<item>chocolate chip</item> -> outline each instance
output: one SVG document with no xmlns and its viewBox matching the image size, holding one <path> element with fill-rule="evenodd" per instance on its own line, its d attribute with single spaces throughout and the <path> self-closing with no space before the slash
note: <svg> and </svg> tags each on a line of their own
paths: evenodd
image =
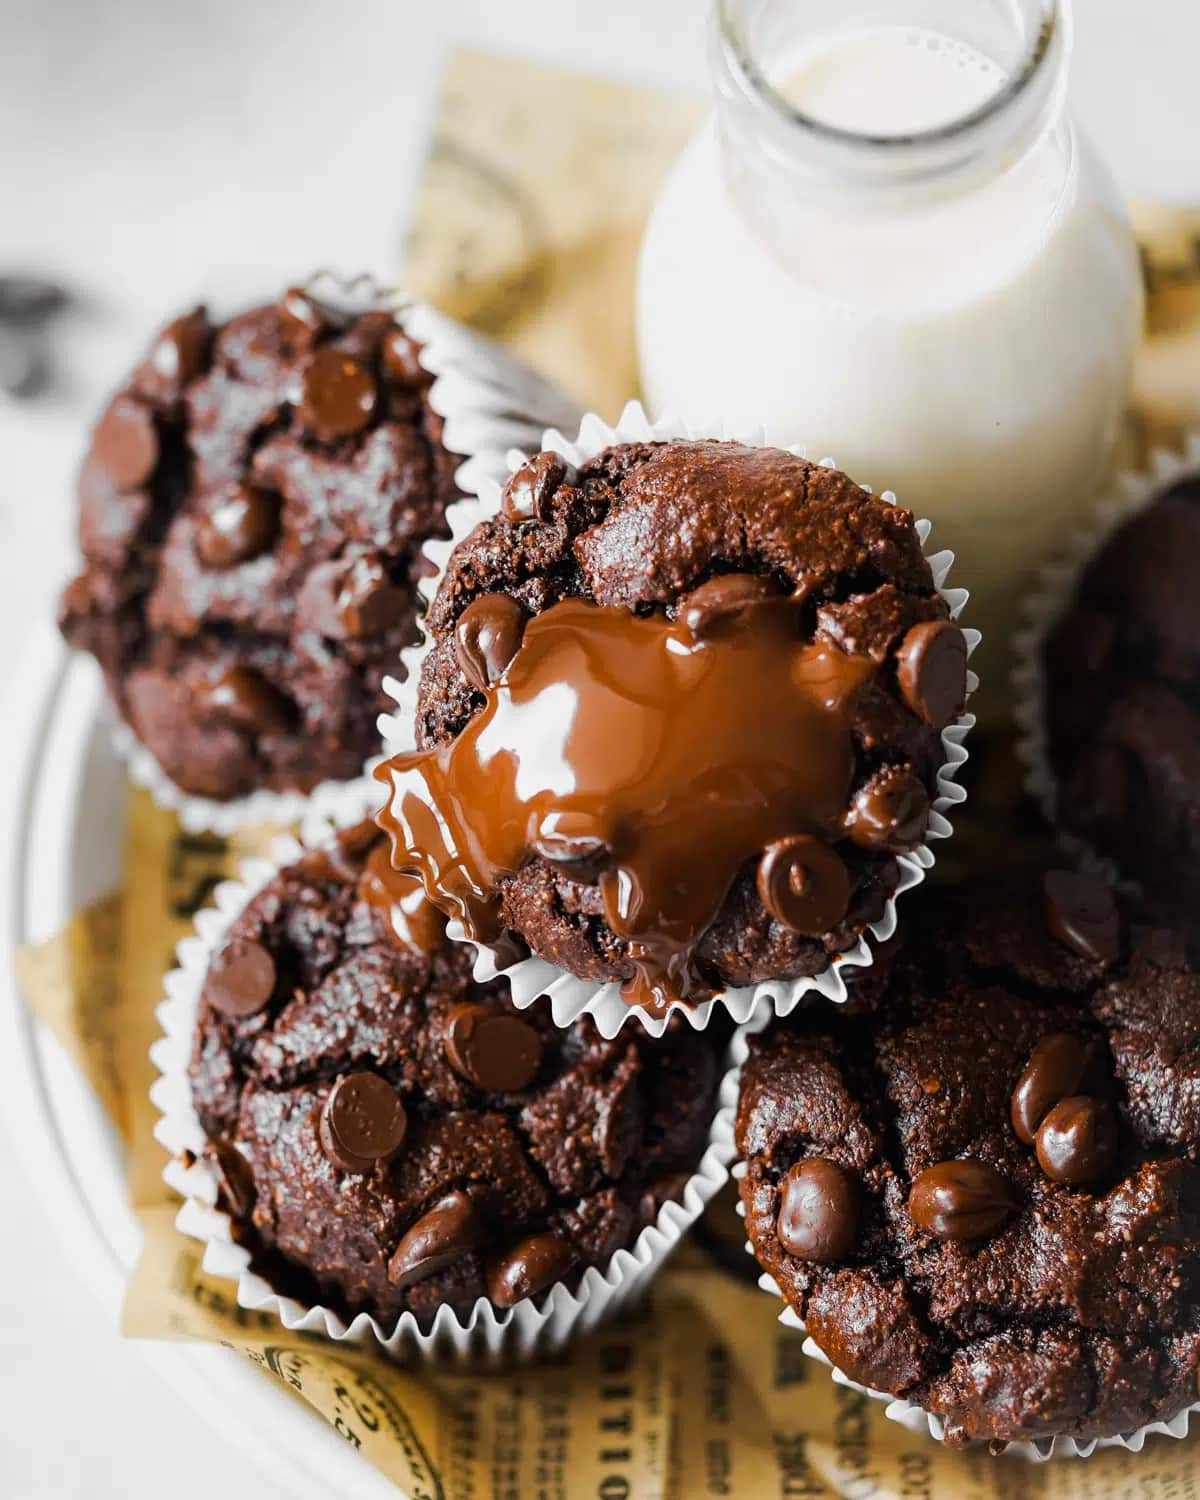
<svg viewBox="0 0 1200 1500">
<path fill-rule="evenodd" d="M 331 640 L 361 640 L 381 635 L 404 617 L 410 603 L 410 594 L 406 588 L 393 583 L 382 557 L 370 553 L 350 559 L 337 559 L 314 568 L 303 586 L 297 602 L 297 613 L 303 623 Z"/>
<path fill-rule="evenodd" d="M 475 1002 L 465 1002 L 453 1007 L 447 1018 L 444 1041 L 447 1058 L 457 1073 L 480 1088 L 495 1092 L 519 1092 L 533 1081 L 541 1065 L 543 1048 L 541 1036 L 534 1027 L 517 1017 Z"/>
<path fill-rule="evenodd" d="M 755 606 L 779 592 L 770 578 L 749 574 L 728 574 L 712 578 L 689 593 L 680 602 L 678 615 L 695 640 L 705 640 L 729 631 Z"/>
<path fill-rule="evenodd" d="M 225 568 L 248 561 L 271 548 L 279 531 L 280 503 L 278 497 L 262 490 L 240 483 L 212 497 L 196 522 L 195 539 L 196 550 L 201 562 L 210 567 Z"/>
<path fill-rule="evenodd" d="M 391 1085 L 375 1073 L 360 1071 L 339 1078 L 331 1090 L 320 1115 L 319 1136 L 324 1153 L 336 1167 L 346 1172 L 363 1174 L 389 1162 L 401 1149 L 407 1132 L 407 1117 L 403 1104 Z"/>
<path fill-rule="evenodd" d="M 1016 1206 L 1013 1192 L 1007 1178 L 985 1162 L 967 1159 L 942 1162 L 925 1170 L 913 1182 L 909 1198 L 909 1211 L 914 1225 L 942 1241 L 969 1241 L 990 1235 L 1001 1227 Z"/>
<path fill-rule="evenodd" d="M 574 1257 L 569 1244 L 561 1237 L 551 1231 L 532 1235 L 518 1243 L 505 1255 L 492 1262 L 487 1269 L 488 1294 L 493 1303 L 502 1308 L 512 1307 L 526 1298 L 538 1295 L 562 1279 L 572 1265 Z"/>
<path fill-rule="evenodd" d="M 204 306 L 198 306 L 169 323 L 158 336 L 147 358 L 135 374 L 134 385 L 138 393 L 148 400 L 160 405 L 168 405 L 179 401 L 187 385 L 199 377 L 206 367 L 212 332 Z"/>
<path fill-rule="evenodd" d="M 405 1233 L 389 1262 L 388 1279 L 396 1288 L 406 1287 L 437 1274 L 478 1244 L 481 1231 L 471 1200 L 464 1191 L 454 1191 L 440 1200 Z"/>
<path fill-rule="evenodd" d="M 400 328 L 394 328 L 385 335 L 382 344 L 382 366 L 387 377 L 400 388 L 408 390 L 419 389 L 430 380 L 419 360 L 420 346 Z"/>
<path fill-rule="evenodd" d="M 204 679 L 193 688 L 193 699 L 199 716 L 224 722 L 247 733 L 260 734 L 284 732 L 292 725 L 294 716 L 291 703 L 285 696 L 257 672 L 250 668 L 237 667 L 227 670 L 215 679 Z"/>
<path fill-rule="evenodd" d="M 376 383 L 370 370 L 358 360 L 333 347 L 324 347 L 315 351 L 309 359 L 303 374 L 299 406 L 300 421 L 322 441 L 330 442 L 359 433 L 370 421 L 376 401 Z"/>
<path fill-rule="evenodd" d="M 236 939 L 217 952 L 210 964 L 204 987 L 204 999 L 214 1008 L 232 1019 L 243 1019 L 259 1012 L 273 996 L 276 980 L 276 964 L 267 949 L 254 940 Z"/>
<path fill-rule="evenodd" d="M 911 767 L 885 766 L 876 771 L 854 796 L 846 820 L 847 830 L 852 841 L 862 848 L 902 854 L 922 843 L 928 828 L 930 801 L 927 789 Z"/>
<path fill-rule="evenodd" d="M 310 349 L 324 330 L 340 331 L 349 325 L 350 317 L 346 312 L 318 298 L 302 287 L 290 287 L 279 302 L 280 325 L 284 338 L 294 350 Z"/>
<path fill-rule="evenodd" d="M 1108 1103 L 1086 1096 L 1077 1095 L 1060 1100 L 1042 1120 L 1036 1139 L 1036 1154 L 1043 1171 L 1054 1181 L 1071 1186 L 1082 1186 L 1096 1181 L 1108 1172 L 1116 1158 L 1118 1142 L 1117 1126 L 1113 1112 Z"/>
<path fill-rule="evenodd" d="M 1052 871 L 1044 876 L 1042 885 L 1044 910 L 1049 931 L 1055 939 L 1089 962 L 1109 965 L 1119 957 L 1121 929 L 1119 915 L 1112 890 L 1105 882 L 1076 872 Z"/>
<path fill-rule="evenodd" d="M 819 1156 L 794 1165 L 784 1177 L 777 1223 L 778 1236 L 785 1249 L 802 1260 L 822 1264 L 833 1264 L 845 1259 L 855 1244 L 859 1218 L 859 1195 L 856 1180 L 838 1164 Z"/>
<path fill-rule="evenodd" d="M 536 455 L 514 473 L 506 486 L 502 501 L 503 515 L 512 522 L 519 523 L 535 520 L 546 521 L 552 518 L 552 499 L 562 485 L 575 486 L 579 481 L 578 471 L 558 454 L 547 450 Z"/>
<path fill-rule="evenodd" d="M 218 1206 L 235 1220 L 243 1221 L 249 1218 L 256 1200 L 256 1190 L 252 1170 L 246 1158 L 234 1144 L 224 1141 L 215 1141 L 208 1144 L 205 1154 L 216 1179 Z"/>
<path fill-rule="evenodd" d="M 1012 1096 L 1010 1113 L 1014 1131 L 1023 1144 L 1032 1145 L 1044 1117 L 1056 1104 L 1077 1091 L 1087 1068 L 1087 1049 L 1082 1041 L 1069 1033 L 1053 1033 L 1042 1038 L 1033 1051 Z"/>
<path fill-rule="evenodd" d="M 480 597 L 465 609 L 456 624 L 454 639 L 456 656 L 462 672 L 473 687 L 482 692 L 500 678 L 515 656 L 520 645 L 527 614 L 519 603 L 506 594 L 495 593 Z"/>
<path fill-rule="evenodd" d="M 611 863 L 613 852 L 606 841 L 595 832 L 595 819 L 582 811 L 560 810 L 548 813 L 541 819 L 536 836 L 530 846 L 540 856 L 560 866 L 571 878 L 586 883 L 595 884 L 603 870 Z"/>
<path fill-rule="evenodd" d="M 797 835 L 774 842 L 764 852 L 757 871 L 757 889 L 763 905 L 774 918 L 790 930 L 803 935 L 818 936 L 830 930 L 844 917 L 849 904 L 850 884 L 846 866 L 834 850 L 820 840 L 808 835 Z"/>
<path fill-rule="evenodd" d="M 158 434 L 151 409 L 129 395 L 119 395 L 110 404 L 94 433 L 90 457 L 107 475 L 117 489 L 123 491 L 135 490 L 146 484 L 154 473 L 159 454 Z"/>
<path fill-rule="evenodd" d="M 939 730 L 954 722 L 963 709 L 966 693 L 967 647 L 962 630 L 950 620 L 920 622 L 908 631 L 897 652 L 897 678 L 904 701 L 917 716 Z"/>
</svg>

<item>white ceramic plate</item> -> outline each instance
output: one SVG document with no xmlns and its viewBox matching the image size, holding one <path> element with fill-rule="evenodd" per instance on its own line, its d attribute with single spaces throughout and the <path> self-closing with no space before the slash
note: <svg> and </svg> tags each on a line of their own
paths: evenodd
<svg viewBox="0 0 1200 1500">
<path fill-rule="evenodd" d="M 74 1257 L 80 1278 L 117 1320 L 126 1281 L 140 1249 L 140 1229 L 128 1206 L 123 1147 L 97 1100 L 49 1029 L 29 1014 L 13 980 L 12 953 L 18 945 L 52 936 L 80 906 L 114 888 L 119 880 L 124 806 L 124 773 L 109 746 L 107 708 L 98 674 L 90 660 L 69 658 L 48 625 L 34 636 L 6 702 L 5 733 L 20 738 L 7 784 L 0 789 L 0 826 L 7 834 L 7 859 L 0 877 L 0 1054 L 7 1062 L 0 1111 L 8 1119 L 7 1141 L 25 1160 L 32 1189 Z M 398 1490 L 345 1444 L 332 1429 L 237 1354 L 202 1344 L 142 1342 L 137 1345 L 159 1377 L 175 1389 L 191 1411 L 212 1422 L 223 1438 L 265 1469 L 277 1486 L 302 1500 L 328 1500 L 332 1494 L 352 1500 L 397 1500 Z"/>
</svg>

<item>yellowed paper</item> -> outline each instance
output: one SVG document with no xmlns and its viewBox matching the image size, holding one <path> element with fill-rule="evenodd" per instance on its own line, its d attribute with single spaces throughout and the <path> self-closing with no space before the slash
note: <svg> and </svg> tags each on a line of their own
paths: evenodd
<svg viewBox="0 0 1200 1500">
<path fill-rule="evenodd" d="M 699 101 L 488 54 L 460 50 L 449 61 L 430 159 L 415 209 L 406 278 L 414 293 L 510 345 L 580 401 L 611 421 L 635 392 L 634 287 L 638 246 L 650 206 L 662 178 L 702 115 Z"/>
<path fill-rule="evenodd" d="M 881 1405 L 835 1384 L 776 1320 L 779 1303 L 756 1289 L 727 1192 L 655 1286 L 647 1314 L 587 1339 L 556 1363 L 499 1375 L 400 1370 L 371 1353 L 288 1333 L 274 1320 L 236 1308 L 233 1286 L 203 1273 L 199 1247 L 177 1233 L 147 1096 L 155 1006 L 178 939 L 243 854 L 269 851 L 273 829 L 228 841 L 187 835 L 140 792 L 130 800 L 124 885 L 120 897 L 84 912 L 56 940 L 22 955 L 20 979 L 32 1006 L 57 1028 L 130 1138 L 130 1192 L 145 1229 L 145 1252 L 128 1289 L 123 1326 L 131 1337 L 216 1341 L 240 1352 L 312 1409 L 407 1495 L 432 1500 L 692 1500 L 851 1496 L 858 1500 L 1198 1500 L 1200 1460 L 1194 1444 L 1152 1439 L 1143 1455 L 1115 1452 L 1042 1467 L 951 1452 L 886 1420 Z M 514 61 L 467 53 L 453 57 L 411 246 L 411 282 L 420 294 L 511 343 L 607 416 L 614 416 L 635 385 L 631 290 L 637 243 L 654 188 L 699 115 L 695 104 Z M 1183 425 L 1200 419 L 1200 215 L 1147 210 L 1140 217 L 1150 293 L 1149 335 L 1138 376 L 1135 446 L 1178 441 Z M 1001 773 L 1007 756 L 993 742 L 984 772 L 1006 814 L 971 829 L 970 844 L 992 861 L 1028 859 L 1031 845 L 1011 837 L 1019 788 Z"/>
<path fill-rule="evenodd" d="M 129 1102 L 136 1084 L 127 1076 L 119 1015 L 117 966 L 120 948 L 121 895 L 113 894 L 80 911 L 54 939 L 18 950 L 15 957 L 17 983 L 90 1082 L 113 1122 L 126 1141 L 130 1137 Z"/>
<path fill-rule="evenodd" d="M 1135 380 L 1135 415 L 1144 452 L 1156 446 L 1177 446 L 1184 430 L 1200 427 L 1200 210 L 1143 205 L 1135 210 L 1135 222 L 1142 245 L 1148 293 L 1147 333 L 1137 364 Z"/>
</svg>

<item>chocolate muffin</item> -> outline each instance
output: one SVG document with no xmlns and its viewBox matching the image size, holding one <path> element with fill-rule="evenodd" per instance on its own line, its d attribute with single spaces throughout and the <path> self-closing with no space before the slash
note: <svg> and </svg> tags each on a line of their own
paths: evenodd
<svg viewBox="0 0 1200 1500">
<path fill-rule="evenodd" d="M 343 833 L 336 847 L 310 852 L 274 878 L 239 915 L 209 966 L 198 1017 L 189 1077 L 223 1207 L 262 1275 L 280 1292 L 332 1307 L 347 1319 L 366 1311 L 387 1328 L 408 1311 L 427 1329 L 441 1305 L 465 1322 L 480 1296 L 502 1310 L 605 1263 L 683 1192 L 705 1149 L 719 1080 L 721 1041 L 679 1024 L 656 1044 L 641 1036 L 605 1042 L 587 1019 L 563 1031 L 554 1025 L 547 1001 L 517 1013 L 502 982 L 480 987 L 471 980 L 469 950 L 444 941 L 443 924 L 414 881 L 395 878 L 373 824 Z M 392 921 L 392 901 L 399 901 L 401 936 Z"/>
<path fill-rule="evenodd" d="M 1084 570 L 1073 597 L 1045 644 L 1045 711 L 1049 756 L 1058 785 L 1057 816 L 1060 825 L 1115 861 L 1123 876 L 1137 881 L 1184 919 L 1200 908 L 1200 600 L 1192 571 L 1200 542 L 1200 478 L 1175 485 L 1114 532 Z"/>
<path fill-rule="evenodd" d="M 444 508 L 458 493 L 454 477 L 460 459 L 446 451 L 416 346 L 384 310 L 351 314 L 294 288 L 279 301 L 214 326 L 202 306 L 171 321 L 100 419 L 79 480 L 79 536 L 85 567 L 63 593 L 59 620 L 67 642 L 97 657 L 117 710 L 170 779 L 186 793 L 227 801 L 261 788 L 306 791 L 322 780 L 354 777 L 377 747 L 376 717 L 387 702 L 380 683 L 415 634 L 414 574 L 421 542 L 443 531 Z"/>
<path fill-rule="evenodd" d="M 741 1084 L 735 1135 L 746 1169 L 741 1192 L 751 1246 L 817 1344 L 850 1378 L 939 1415 L 949 1444 L 1113 1436 L 1171 1416 L 1198 1399 L 1200 1344 L 1200 970 L 1171 932 L 1121 921 L 1108 888 L 1078 875 L 1055 874 L 1020 888 L 989 882 L 917 901 L 892 964 L 888 997 L 871 1018 L 848 1019 L 826 1006 L 796 1015 L 753 1040 Z"/>
<path fill-rule="evenodd" d="M 776 449 L 681 441 L 615 445 L 575 469 L 554 453 L 541 453 L 510 479 L 500 511 L 456 546 L 429 614 L 430 643 L 418 690 L 417 754 L 396 757 L 378 773 L 391 790 L 382 822 L 393 836 L 395 865 L 418 870 L 432 899 L 484 944 L 513 934 L 538 956 L 593 982 L 622 981 L 628 1001 L 656 1010 L 762 980 L 816 975 L 880 916 L 899 879 L 898 857 L 924 842 L 943 754 L 941 733 L 963 710 L 967 642 L 934 584 L 911 513 L 874 497 L 842 474 Z"/>
</svg>

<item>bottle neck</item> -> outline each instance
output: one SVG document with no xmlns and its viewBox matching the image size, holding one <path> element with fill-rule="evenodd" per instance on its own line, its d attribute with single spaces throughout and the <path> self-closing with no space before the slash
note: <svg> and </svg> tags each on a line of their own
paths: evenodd
<svg viewBox="0 0 1200 1500">
<path fill-rule="evenodd" d="M 986 8 L 992 33 L 981 35 L 979 53 L 995 62 L 995 88 L 960 115 L 920 130 L 890 129 L 853 129 L 806 112 L 804 94 L 797 100 L 786 94 L 786 64 L 837 31 L 844 34 L 854 21 L 854 0 L 839 0 L 836 27 L 823 0 L 716 0 L 711 37 L 711 61 L 715 84 L 717 123 L 727 177 L 736 197 L 758 217 L 784 211 L 789 200 L 844 206 L 848 212 L 896 209 L 952 199 L 1004 174 L 1042 142 L 1063 120 L 1072 31 L 1065 0 L 1022 0 L 1002 33 L 993 8 Z M 972 44 L 975 38 L 961 24 L 972 16 L 970 0 L 948 7 L 945 0 L 900 0 L 890 7 L 868 6 L 871 17 L 888 11 L 890 29 L 926 28 L 944 12 L 959 25 L 944 28 L 946 37 Z"/>
</svg>

